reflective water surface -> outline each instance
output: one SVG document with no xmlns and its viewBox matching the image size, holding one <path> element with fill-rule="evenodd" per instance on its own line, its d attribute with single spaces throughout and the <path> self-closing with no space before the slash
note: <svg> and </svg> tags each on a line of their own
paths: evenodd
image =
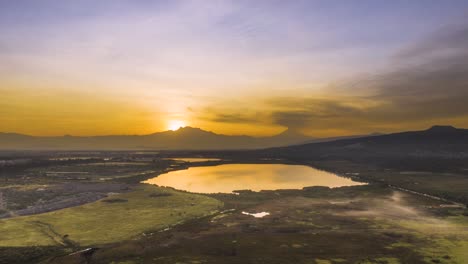
<svg viewBox="0 0 468 264">
<path fill-rule="evenodd" d="M 170 160 L 173 160 L 187 162 L 198 162 L 215 161 L 219 161 L 222 159 L 216 158 L 170 158 Z"/>
<path fill-rule="evenodd" d="M 250 213 L 243 211 L 242 210 L 242 214 L 248 215 L 252 216 L 256 218 L 262 218 L 269 215 L 271 214 L 268 212 L 251 213 Z"/>
<path fill-rule="evenodd" d="M 145 181 L 146 183 L 172 187 L 181 190 L 200 193 L 228 193 L 238 190 L 244 190 L 249 189 L 253 191 L 283 189 L 299 189 L 309 186 L 319 186 L 336 187 L 360 185 L 365 183 L 356 182 L 348 178 L 341 177 L 329 172 L 318 170 L 311 167 L 299 165 L 267 164 L 224 164 L 226 165 L 196 167 L 192 167 L 186 170 L 182 170 L 170 172 Z"/>
</svg>

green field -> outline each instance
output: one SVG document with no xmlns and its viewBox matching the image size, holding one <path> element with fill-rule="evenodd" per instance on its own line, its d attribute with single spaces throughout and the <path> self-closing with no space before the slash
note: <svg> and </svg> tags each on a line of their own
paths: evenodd
<svg viewBox="0 0 468 264">
<path fill-rule="evenodd" d="M 439 201 L 374 185 L 366 185 L 331 189 L 320 187 L 308 188 L 304 190 L 292 190 L 253 192 L 244 192 L 239 195 L 216 194 L 211 196 L 223 201 L 227 210 L 212 217 L 180 225 L 167 232 L 154 234 L 137 241 L 132 240 L 112 245 L 98 250 L 93 256 L 92 263 L 104 264 L 113 263 L 254 263 L 353 264 L 425 264 L 432 263 L 455 264 L 467 263 L 468 241 L 468 219 L 463 214 L 465 209 L 455 208 L 447 211 L 439 206 Z M 79 263 L 84 258 L 74 255 L 56 259 L 51 263 Z M 256 218 L 243 214 L 242 212 L 268 212 L 271 214 L 263 218 Z"/>
<path fill-rule="evenodd" d="M 212 214 L 223 205 L 218 200 L 205 196 L 179 192 L 173 190 L 147 185 L 139 185 L 130 192 L 122 194 L 117 194 L 103 200 L 80 206 L 37 215 L 18 217 L 10 219 L 0 220 L 0 247 L 49 246 L 57 245 L 70 246 L 86 246 L 109 243 L 130 239 L 146 232 L 157 231 L 188 220 Z"/>
</svg>

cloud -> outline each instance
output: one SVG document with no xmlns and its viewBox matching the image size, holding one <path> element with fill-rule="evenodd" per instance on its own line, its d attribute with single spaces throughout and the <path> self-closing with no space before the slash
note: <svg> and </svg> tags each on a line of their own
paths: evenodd
<svg viewBox="0 0 468 264">
<path fill-rule="evenodd" d="M 468 22 L 466 23 L 442 28 L 429 37 L 418 43 L 408 48 L 402 50 L 395 56 L 398 69 L 391 73 L 386 74 L 384 81 L 380 82 L 376 88 L 380 90 L 380 95 L 385 96 L 404 96 L 411 95 L 425 98 L 455 95 L 468 94 Z"/>
<path fill-rule="evenodd" d="M 404 66 L 390 73 L 385 74 L 381 80 L 374 83 L 375 98 L 389 102 L 391 109 L 377 109 L 376 114 L 381 115 L 386 111 L 395 115 L 403 120 L 439 118 L 447 118 L 463 116 L 468 116 L 468 24 L 451 27 L 439 32 L 419 44 L 403 51 L 398 54 L 400 62 Z"/>
<path fill-rule="evenodd" d="M 269 100 L 271 108 L 275 109 L 271 114 L 273 123 L 283 126 L 296 129 L 299 128 L 310 127 L 313 123 L 317 124 L 324 120 L 328 120 L 340 118 L 346 116 L 358 116 L 363 112 L 362 105 L 357 107 L 356 99 L 347 99 L 341 98 L 341 100 L 337 98 L 332 99 L 328 98 L 305 98 L 283 97 Z"/>
<path fill-rule="evenodd" d="M 468 41 L 468 26 L 465 24 L 458 24 L 444 27 L 440 29 L 426 39 L 412 46 L 402 50 L 394 56 L 398 60 L 407 61 L 410 59 L 426 59 L 429 57 L 459 55 L 460 53 L 465 54 L 467 53 Z"/>
<path fill-rule="evenodd" d="M 234 101 L 230 107 L 221 104 L 214 104 L 208 107 L 200 108 L 202 109 L 191 108 L 193 113 L 197 116 L 198 119 L 206 121 L 219 123 L 230 124 L 254 124 L 265 123 L 266 113 L 263 111 L 257 111 L 247 110 L 248 108 L 242 102 Z M 247 109 L 239 112 L 239 108 Z"/>
<path fill-rule="evenodd" d="M 229 123 L 257 123 L 259 120 L 253 116 L 250 116 L 242 114 L 235 113 L 229 114 L 221 113 L 217 113 L 216 115 L 210 118 L 207 119 L 214 122 Z"/>
<path fill-rule="evenodd" d="M 329 99 L 290 99 L 282 101 L 278 99 L 272 100 L 273 105 L 279 106 L 284 110 L 272 112 L 274 122 L 280 125 L 301 127 L 325 125 L 333 125 L 340 126 L 342 121 L 349 121 L 376 125 L 395 124 L 402 124 L 445 120 L 451 120 L 457 118 L 468 117 L 468 25 L 459 25 L 452 28 L 447 28 L 420 43 L 402 51 L 397 54 L 397 60 L 393 70 L 382 73 L 377 76 L 366 76 L 364 81 L 357 80 L 344 84 L 341 91 L 352 85 L 354 90 L 360 96 L 349 96 L 345 101 L 341 98 Z M 359 90 L 370 91 L 370 95 L 362 95 Z M 468 119 L 463 125 L 468 125 Z"/>
<path fill-rule="evenodd" d="M 464 25 L 446 29 L 419 43 L 398 53 L 392 70 L 363 78 L 351 80 L 334 89 L 325 90 L 324 95 L 303 97 L 295 96 L 273 96 L 256 103 L 256 113 L 243 112 L 212 108 L 207 111 L 210 115 L 210 120 L 214 122 L 231 123 L 255 123 L 261 120 L 268 122 L 274 125 L 315 132 L 335 130 L 345 134 L 379 130 L 403 130 L 413 128 L 423 128 L 438 122 L 448 123 L 456 121 L 458 126 L 468 126 L 468 25 Z"/>
</svg>

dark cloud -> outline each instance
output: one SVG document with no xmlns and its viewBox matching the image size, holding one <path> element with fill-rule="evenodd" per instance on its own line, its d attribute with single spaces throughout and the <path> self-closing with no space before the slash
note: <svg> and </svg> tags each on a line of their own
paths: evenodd
<svg viewBox="0 0 468 264">
<path fill-rule="evenodd" d="M 206 121 L 222 123 L 239 124 L 254 124 L 263 123 L 267 122 L 266 118 L 265 113 L 259 112 L 255 112 L 250 109 L 243 109 L 244 104 L 240 102 L 234 102 L 234 106 L 229 107 L 218 105 L 216 105 L 196 110 L 198 111 L 192 110 L 198 113 L 198 118 Z"/>
<path fill-rule="evenodd" d="M 468 117 L 468 24 L 440 32 L 421 43 L 403 51 L 398 54 L 398 62 L 395 66 L 395 70 L 372 77 L 366 77 L 364 81 L 354 81 L 344 85 L 344 91 L 347 84 L 357 90 L 358 95 L 360 90 L 371 91 L 372 95 L 368 96 L 349 96 L 344 102 L 342 98 L 328 99 L 288 99 L 283 102 L 279 99 L 273 100 L 272 105 L 278 106 L 285 110 L 273 112 L 273 121 L 278 124 L 286 126 L 314 127 L 337 126 L 350 123 L 361 124 L 404 124 L 415 122 Z"/>
<path fill-rule="evenodd" d="M 346 130 L 350 133 L 361 131 L 373 131 L 390 126 L 395 130 L 401 130 L 431 125 L 437 122 L 449 123 L 455 120 L 466 120 L 454 125 L 468 127 L 468 25 L 454 27 L 438 32 L 432 37 L 397 54 L 393 70 L 375 75 L 353 80 L 343 84 L 338 88 L 329 90 L 330 94 L 322 97 L 299 98 L 294 96 L 269 98 L 265 99 L 266 106 L 257 111 L 262 113 L 249 114 L 248 112 L 210 111 L 210 120 L 215 122 L 234 123 L 255 123 L 267 120 L 273 124 L 296 129 L 304 129 L 318 131 L 324 131 L 334 129 Z"/>
<path fill-rule="evenodd" d="M 311 123 L 326 120 L 334 119 L 343 117 L 346 112 L 346 116 L 351 115 L 355 116 L 360 115 L 362 111 L 358 108 L 346 104 L 346 100 L 309 98 L 293 98 L 289 97 L 287 98 L 276 98 L 269 101 L 271 107 L 278 110 L 274 110 L 271 114 L 272 121 L 276 124 L 291 128 L 299 128 L 310 127 Z"/>
<path fill-rule="evenodd" d="M 242 114 L 232 114 L 218 113 L 214 113 L 216 114 L 211 117 L 207 119 L 214 122 L 229 123 L 258 123 L 259 119 L 255 116 L 250 116 Z"/>
<path fill-rule="evenodd" d="M 451 95 L 459 96 L 461 92 L 463 94 L 468 93 L 468 51 L 467 54 L 459 54 L 450 58 L 445 57 L 431 60 L 419 65 L 404 68 L 386 75 L 386 78 L 374 84 L 377 92 L 376 96 L 384 98 L 392 99 L 400 97 L 408 97 L 416 99 L 426 98 L 443 97 Z"/>
</svg>

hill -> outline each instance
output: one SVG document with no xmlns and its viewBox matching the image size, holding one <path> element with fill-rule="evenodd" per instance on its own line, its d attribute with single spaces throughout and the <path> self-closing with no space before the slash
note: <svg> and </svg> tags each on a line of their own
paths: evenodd
<svg viewBox="0 0 468 264">
<path fill-rule="evenodd" d="M 451 159 L 464 158 L 468 158 L 468 129 L 461 129 L 450 126 L 434 126 L 426 130 L 396 133 L 384 135 L 377 135 L 355 138 L 339 139 L 334 141 L 306 144 L 266 150 L 266 153 L 290 157 L 316 158 L 315 159 L 331 158 L 357 160 L 386 158 L 384 159 L 396 158 L 400 159 L 405 158 L 447 158 Z"/>
</svg>

